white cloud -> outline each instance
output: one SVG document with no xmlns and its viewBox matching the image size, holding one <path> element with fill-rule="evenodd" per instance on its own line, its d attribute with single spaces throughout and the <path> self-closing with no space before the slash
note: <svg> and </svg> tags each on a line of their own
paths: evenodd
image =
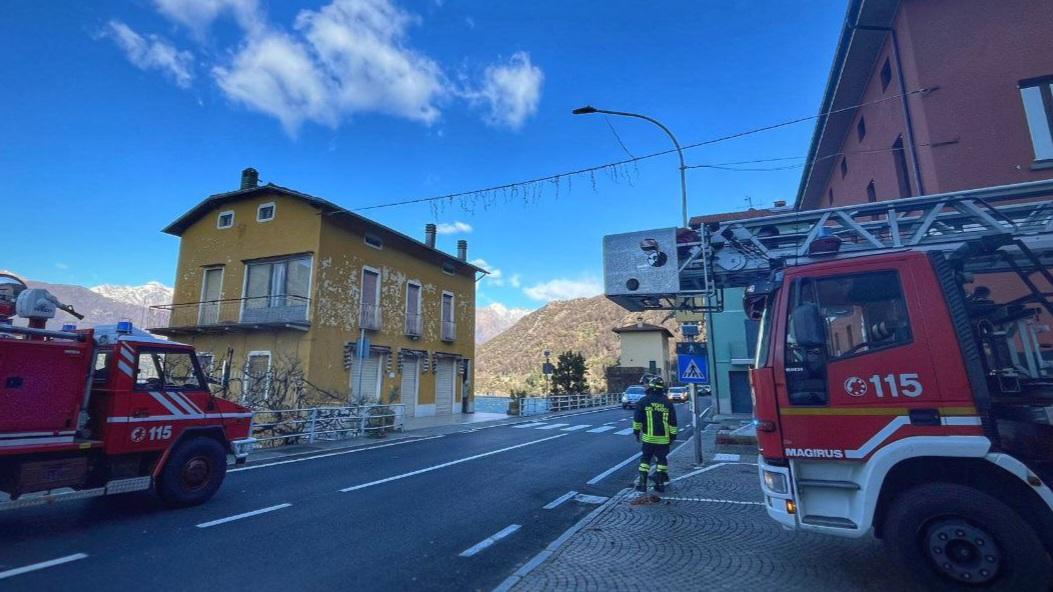
<svg viewBox="0 0 1053 592">
<path fill-rule="evenodd" d="M 53 265 L 58 269 L 63 270 L 67 270 L 69 269 L 69 265 L 65 263 L 61 262 L 57 262 Z"/>
<path fill-rule="evenodd" d="M 470 224 L 459 221 L 457 221 L 450 223 L 441 223 L 437 224 L 436 229 L 437 233 L 441 235 L 464 233 L 468 233 L 472 232 L 473 228 Z"/>
<path fill-rule="evenodd" d="M 484 119 L 491 125 L 513 129 L 520 129 L 527 119 L 538 110 L 544 76 L 540 68 L 532 64 L 528 53 L 520 51 L 513 54 L 507 63 L 491 65 L 485 69 L 482 85 L 477 89 L 465 91 L 465 95 L 471 102 L 486 106 L 489 112 Z"/>
<path fill-rule="evenodd" d="M 243 28 L 247 30 L 257 30 L 263 26 L 263 18 L 257 0 L 154 0 L 154 4 L 160 13 L 171 20 L 187 27 L 199 38 L 204 38 L 206 32 L 213 22 L 222 14 L 229 11 Z"/>
<path fill-rule="evenodd" d="M 521 288 L 521 278 L 520 274 L 513 274 L 509 279 L 510 285 L 514 288 Z"/>
<path fill-rule="evenodd" d="M 193 76 L 191 71 L 193 58 L 191 52 L 178 50 L 170 43 L 154 35 L 141 36 L 122 21 L 111 20 L 100 35 L 114 41 L 132 64 L 143 70 L 158 70 L 168 76 L 179 86 L 183 88 L 189 87 Z"/>
<path fill-rule="evenodd" d="M 505 282 L 503 273 L 500 269 L 493 266 L 485 260 L 481 258 L 477 258 L 470 261 L 471 264 L 486 270 L 489 272 L 485 277 L 485 281 L 495 286 L 502 287 Z"/>
<path fill-rule="evenodd" d="M 559 278 L 524 288 L 523 292 L 530 298 L 540 301 L 564 300 L 595 296 L 603 292 L 603 288 L 599 280 L 589 277 L 581 279 L 573 279 Z"/>
</svg>

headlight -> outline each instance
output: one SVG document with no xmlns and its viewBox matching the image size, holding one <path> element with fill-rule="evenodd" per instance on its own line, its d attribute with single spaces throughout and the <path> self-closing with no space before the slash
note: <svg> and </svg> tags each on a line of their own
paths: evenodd
<svg viewBox="0 0 1053 592">
<path fill-rule="evenodd" d="M 623 394 L 622 399 L 621 399 L 623 403 L 625 403 L 629 402 L 629 400 L 628 396 Z"/>
<path fill-rule="evenodd" d="M 779 494 L 785 494 L 789 493 L 787 479 L 785 474 L 767 471 L 764 471 L 763 476 L 764 485 L 771 492 Z"/>
</svg>

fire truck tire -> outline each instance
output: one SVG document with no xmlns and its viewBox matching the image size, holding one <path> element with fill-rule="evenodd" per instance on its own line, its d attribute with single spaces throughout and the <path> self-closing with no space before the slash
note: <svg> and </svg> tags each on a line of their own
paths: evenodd
<svg viewBox="0 0 1053 592">
<path fill-rule="evenodd" d="M 226 452 L 221 444 L 212 438 L 199 436 L 184 440 L 173 450 L 159 476 L 157 491 L 162 500 L 169 505 L 182 507 L 202 504 L 213 496 L 220 486 L 225 476 L 226 468 Z"/>
<path fill-rule="evenodd" d="M 987 589 L 1020 592 L 1031 590 L 1049 590 L 1051 582 L 1051 560 L 1039 538 L 1031 527 L 1012 509 L 994 497 L 971 487 L 950 483 L 933 483 L 918 486 L 899 495 L 894 499 L 884 521 L 884 540 L 889 552 L 906 571 L 915 577 L 930 590 L 976 590 L 978 586 Z"/>
</svg>

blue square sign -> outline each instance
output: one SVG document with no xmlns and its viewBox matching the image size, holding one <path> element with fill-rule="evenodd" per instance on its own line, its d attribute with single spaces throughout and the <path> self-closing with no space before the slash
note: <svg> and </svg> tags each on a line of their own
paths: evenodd
<svg viewBox="0 0 1053 592">
<path fill-rule="evenodd" d="M 681 383 L 690 384 L 709 384 L 707 344 L 699 342 L 682 342 L 677 344 L 678 378 Z"/>
</svg>

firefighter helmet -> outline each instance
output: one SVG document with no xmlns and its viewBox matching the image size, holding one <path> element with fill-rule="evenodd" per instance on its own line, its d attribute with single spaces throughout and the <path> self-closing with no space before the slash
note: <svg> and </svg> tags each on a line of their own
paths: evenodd
<svg viewBox="0 0 1053 592">
<path fill-rule="evenodd" d="M 664 392 L 666 387 L 662 378 L 658 376 L 650 378 L 647 382 L 646 388 L 655 392 L 658 393 Z"/>
</svg>

